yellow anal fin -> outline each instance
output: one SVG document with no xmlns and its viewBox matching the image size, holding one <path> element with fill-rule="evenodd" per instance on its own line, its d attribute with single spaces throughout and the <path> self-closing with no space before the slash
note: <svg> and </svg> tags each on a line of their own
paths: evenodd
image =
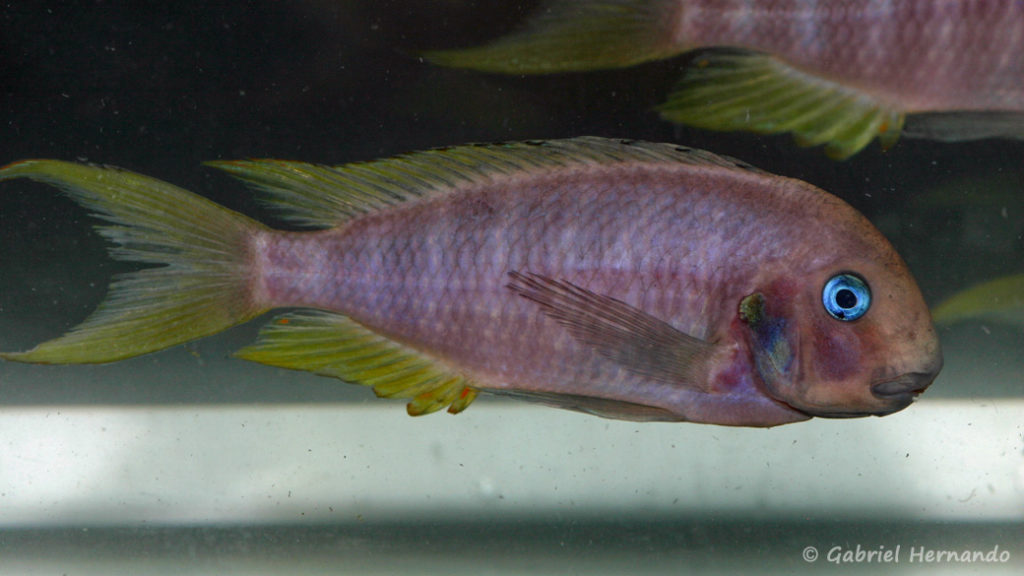
<svg viewBox="0 0 1024 576">
<path fill-rule="evenodd" d="M 658 107 L 662 117 L 673 122 L 713 130 L 730 131 L 739 130 L 765 134 L 792 133 L 800 146 L 825 145 L 826 154 L 833 159 L 845 159 L 855 154 L 877 136 L 884 149 L 891 147 L 898 139 L 904 120 L 903 112 L 889 109 L 868 95 L 851 87 L 801 71 L 767 54 L 748 52 L 710 51 L 696 56 L 666 103 Z"/>
<path fill-rule="evenodd" d="M 236 356 L 251 361 L 338 378 L 348 382 L 372 387 L 379 397 L 409 398 L 408 414 L 415 416 L 434 412 L 448 406 L 451 413 L 462 412 L 476 396 L 476 391 L 464 377 L 441 365 L 435 360 L 413 349 L 388 339 L 342 315 L 318 311 L 300 311 L 277 317 L 261 330 L 257 342 L 237 352 Z"/>
</svg>

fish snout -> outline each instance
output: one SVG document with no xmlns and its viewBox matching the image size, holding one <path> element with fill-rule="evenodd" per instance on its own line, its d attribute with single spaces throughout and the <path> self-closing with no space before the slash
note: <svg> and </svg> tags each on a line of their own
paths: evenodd
<svg viewBox="0 0 1024 576">
<path fill-rule="evenodd" d="M 930 333 L 932 337 L 923 348 L 925 352 L 922 356 L 918 356 L 916 365 L 905 366 L 913 369 L 893 377 L 881 377 L 871 385 L 871 392 L 877 399 L 890 402 L 896 411 L 908 406 L 916 396 L 920 394 L 930 386 L 942 369 L 944 362 L 942 351 L 933 329 Z"/>
</svg>

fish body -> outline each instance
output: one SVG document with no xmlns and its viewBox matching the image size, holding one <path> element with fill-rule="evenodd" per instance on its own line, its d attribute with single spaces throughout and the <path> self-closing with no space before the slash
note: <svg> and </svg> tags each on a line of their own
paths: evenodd
<svg viewBox="0 0 1024 576">
<path fill-rule="evenodd" d="M 753 3 L 734 0 L 685 0 L 678 3 L 680 11 L 674 34 L 676 47 L 713 46 L 733 47 L 769 53 L 812 75 L 855 87 L 873 96 L 883 105 L 909 113 L 938 112 L 957 110 L 971 111 L 1024 110 L 1024 44 L 1024 5 L 1014 0 L 898 0 L 881 2 L 858 0 L 770 0 Z"/>
<path fill-rule="evenodd" d="M 831 157 L 847 158 L 878 136 L 885 147 L 894 144 L 908 116 L 907 135 L 947 140 L 1024 136 L 1024 6 L 1016 0 L 767 0 L 756 2 L 737 0 L 560 0 L 552 2 L 520 31 L 478 48 L 427 53 L 428 58 L 441 64 L 495 72 L 529 74 L 612 68 L 698 51 L 669 100 L 658 109 L 670 121 L 711 129 L 793 134 L 802 145 L 824 144 Z"/>
<path fill-rule="evenodd" d="M 147 261 L 163 258 L 171 265 L 117 281 L 108 304 L 69 335 L 6 358 L 34 362 L 97 362 L 140 354 L 210 333 L 277 307 L 304 309 L 271 321 L 255 344 L 239 352 L 241 358 L 338 377 L 374 387 L 379 395 L 411 398 L 409 413 L 464 409 L 479 391 L 507 394 L 616 418 L 768 426 L 823 416 L 886 414 L 903 408 L 932 381 L 942 364 L 938 340 L 917 287 L 895 250 L 868 221 L 839 199 L 800 181 L 771 175 L 731 160 L 677 146 L 583 138 L 563 141 L 460 147 L 335 168 L 279 161 L 245 161 L 214 164 L 260 189 L 296 223 L 323 228 L 302 233 L 272 230 L 181 190 L 159 189 L 155 181 L 122 171 L 45 161 L 17 163 L 0 172 L 0 179 L 24 176 L 58 185 L 117 225 L 103 232 L 120 245 L 114 255 Z M 182 221 L 156 213 L 120 212 L 124 203 L 151 211 L 150 201 L 219 215 Z M 165 248 L 147 254 L 160 227 L 169 228 L 188 246 Z M 137 334 L 154 323 L 164 327 L 150 330 L 155 346 Z M 169 287 L 163 296 L 141 289 L 157 283 Z M 188 253 L 190 246 L 208 244 L 206 257 Z M 192 314 L 193 329 L 183 333 L 182 313 Z M 197 234 L 207 220 L 217 220 L 217 229 Z M 837 277 L 855 284 L 829 289 Z M 153 217 L 159 225 L 128 220 Z M 149 199 L 134 201 L 126 188 Z M 857 296 L 866 311 L 853 312 Z"/>
</svg>

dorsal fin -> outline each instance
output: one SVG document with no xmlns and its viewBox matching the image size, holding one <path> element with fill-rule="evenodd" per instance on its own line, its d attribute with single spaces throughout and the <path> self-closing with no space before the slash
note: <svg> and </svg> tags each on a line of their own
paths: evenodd
<svg viewBox="0 0 1024 576">
<path fill-rule="evenodd" d="M 626 162 L 700 164 L 754 170 L 751 166 L 734 159 L 683 146 L 593 137 L 580 137 L 575 139 L 463 145 L 407 154 L 388 159 L 348 164 L 337 167 L 277 160 L 216 161 L 208 164 L 227 172 L 266 194 L 269 203 L 291 222 L 301 225 L 322 228 L 333 227 L 346 220 L 412 199 L 453 191 L 463 186 L 504 176 L 563 167 L 612 164 Z"/>
</svg>

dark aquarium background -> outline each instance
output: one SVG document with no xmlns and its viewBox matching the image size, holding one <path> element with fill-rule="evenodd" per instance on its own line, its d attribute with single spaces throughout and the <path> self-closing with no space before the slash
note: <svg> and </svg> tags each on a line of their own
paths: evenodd
<svg viewBox="0 0 1024 576">
<path fill-rule="evenodd" d="M 485 398 L 462 415 L 407 419 L 401 403 L 377 400 L 364 388 L 230 359 L 231 351 L 252 340 L 260 321 L 172 350 L 108 366 L 48 367 L 0 362 L 0 573 L 248 573 L 725 573 L 755 569 L 780 574 L 821 567 L 875 574 L 878 569 L 942 570 L 951 573 L 1017 573 L 1024 564 L 1024 312 L 940 326 L 947 367 L 917 405 L 885 419 L 798 424 L 775 430 L 737 430 L 683 424 L 638 426 Z M 667 124 L 654 112 L 679 76 L 686 57 L 621 70 L 542 77 L 499 76 L 433 67 L 416 56 L 422 50 L 475 45 L 515 28 L 540 2 L 444 0 L 298 2 L 10 2 L 0 5 L 0 163 L 39 157 L 113 164 L 171 182 L 271 224 L 281 225 L 241 184 L 200 164 L 206 160 L 267 157 L 337 164 L 464 142 L 600 136 L 675 142 L 739 158 L 769 171 L 806 180 L 846 200 L 874 221 L 903 255 L 931 306 L 978 282 L 1024 272 L 1024 142 L 994 140 L 953 144 L 904 139 L 885 152 L 875 142 L 846 162 L 829 161 L 820 149 L 797 148 L 790 137 L 701 131 Z M 110 260 L 88 214 L 51 188 L 20 181 L 0 184 L 0 351 L 23 350 L 80 322 L 102 298 L 111 277 L 127 265 Z M 912 548 L 1009 551 L 1008 561 L 983 564 L 910 562 Z M 274 476 L 256 513 L 232 500 L 226 481 L 259 483 L 269 472 L 252 462 L 278 462 L 295 475 Z M 834 548 L 899 549 L 900 563 L 830 563 L 825 554 Z M 133 439 L 120 415 L 156 418 Z M 319 465 L 351 458 L 362 463 L 337 477 Z M 77 478 L 66 492 L 35 490 L 55 478 Z M 103 456 L 128 443 L 132 450 L 105 464 Z M 206 468 L 203 463 L 239 471 L 235 480 Z M 293 433 L 297 444 L 263 444 Z M 809 545 L 821 550 L 815 562 L 801 555 Z M 934 487 L 958 482 L 962 491 L 936 492 Z M 139 461 L 164 467 L 147 474 Z M 473 494 L 458 493 L 468 477 Z"/>
</svg>

